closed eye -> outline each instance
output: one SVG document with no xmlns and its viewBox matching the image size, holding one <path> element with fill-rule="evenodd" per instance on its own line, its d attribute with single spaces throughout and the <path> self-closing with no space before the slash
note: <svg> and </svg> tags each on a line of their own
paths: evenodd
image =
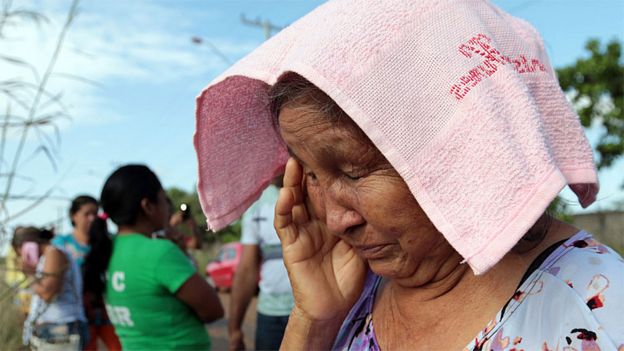
<svg viewBox="0 0 624 351">
<path fill-rule="evenodd" d="M 306 181 L 312 185 L 316 185 L 318 182 L 318 180 L 314 172 L 310 171 L 309 171 L 305 173 L 306 179 Z"/>
<path fill-rule="evenodd" d="M 358 167 L 351 166 L 346 169 L 341 170 L 342 175 L 352 181 L 358 180 L 366 176 L 367 173 L 366 170 Z"/>
<path fill-rule="evenodd" d="M 348 179 L 353 180 L 358 180 L 362 178 L 363 176 L 363 175 L 347 173 L 348 172 L 344 172 L 344 174 Z"/>
</svg>

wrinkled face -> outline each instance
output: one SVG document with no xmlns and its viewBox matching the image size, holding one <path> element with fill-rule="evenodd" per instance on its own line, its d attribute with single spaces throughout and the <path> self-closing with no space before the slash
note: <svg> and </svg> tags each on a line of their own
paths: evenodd
<svg viewBox="0 0 624 351">
<path fill-rule="evenodd" d="M 391 278 L 406 278 L 415 273 L 421 264 L 426 264 L 428 257 L 440 254 L 440 247 L 449 248 L 446 242 L 427 217 L 411 194 L 405 182 L 384 157 L 350 120 L 338 124 L 328 121 L 324 116 L 302 109 L 283 107 L 279 117 L 280 132 L 292 154 L 304 168 L 304 186 L 313 211 L 319 219 L 325 221 L 330 231 L 355 248 L 361 257 L 367 260 L 372 270 L 377 274 Z"/>
<path fill-rule="evenodd" d="M 72 221 L 74 225 L 75 230 L 83 231 L 82 232 L 87 234 L 93 221 L 94 221 L 97 215 L 98 207 L 95 203 L 86 203 L 81 206 L 77 212 L 72 215 Z"/>
</svg>

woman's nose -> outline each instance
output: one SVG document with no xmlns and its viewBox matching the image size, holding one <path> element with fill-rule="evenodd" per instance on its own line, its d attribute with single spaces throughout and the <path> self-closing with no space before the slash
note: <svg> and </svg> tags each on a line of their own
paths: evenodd
<svg viewBox="0 0 624 351">
<path fill-rule="evenodd" d="M 350 228 L 364 223 L 364 219 L 355 208 L 351 195 L 347 193 L 345 189 L 330 189 L 325 192 L 325 215 L 327 228 L 334 234 L 344 234 Z"/>
</svg>

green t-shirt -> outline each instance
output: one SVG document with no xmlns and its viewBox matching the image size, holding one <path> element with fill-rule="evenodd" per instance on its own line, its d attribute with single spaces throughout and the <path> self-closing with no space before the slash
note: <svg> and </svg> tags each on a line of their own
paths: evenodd
<svg viewBox="0 0 624 351">
<path fill-rule="evenodd" d="M 124 350 L 210 350 L 210 339 L 203 324 L 189 307 L 175 297 L 176 290 L 196 272 L 180 249 L 168 240 L 149 238 L 139 234 L 126 234 L 117 236 L 114 240 L 113 253 L 108 267 L 105 299 L 107 311 Z"/>
</svg>

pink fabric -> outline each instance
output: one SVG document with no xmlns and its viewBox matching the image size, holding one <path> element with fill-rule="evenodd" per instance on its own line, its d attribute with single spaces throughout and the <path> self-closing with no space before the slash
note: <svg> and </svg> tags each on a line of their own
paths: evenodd
<svg viewBox="0 0 624 351">
<path fill-rule="evenodd" d="M 416 199 L 439 230 L 466 260 L 476 274 L 483 273 L 503 257 L 542 214 L 549 203 L 567 183 L 585 207 L 594 202 L 598 187 L 591 150 L 576 116 L 560 89 L 538 33 L 528 23 L 508 15 L 485 0 L 426 0 L 420 1 L 339 0 L 328 2 L 285 29 L 218 77 L 197 97 L 197 128 L 194 140 L 199 162 L 198 192 L 211 229 L 219 229 L 239 217 L 275 175 L 282 171 L 287 157 L 286 149 L 273 126 L 267 106 L 267 89 L 286 72 L 297 72 L 327 93 L 362 129 L 402 176 Z"/>
</svg>

